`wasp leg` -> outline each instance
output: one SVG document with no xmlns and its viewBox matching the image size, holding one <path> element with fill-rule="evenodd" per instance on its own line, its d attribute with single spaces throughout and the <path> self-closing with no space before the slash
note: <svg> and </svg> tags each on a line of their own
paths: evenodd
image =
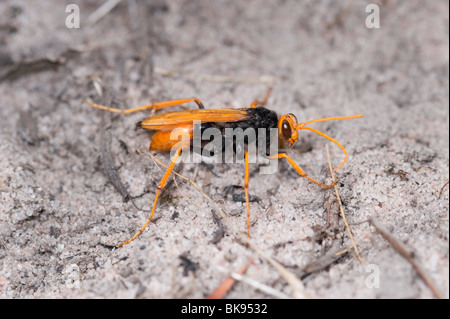
<svg viewBox="0 0 450 319">
<path fill-rule="evenodd" d="M 91 107 L 99 109 L 110 112 L 127 114 L 139 111 L 148 109 L 152 109 L 152 113 L 153 113 L 160 109 L 167 107 L 174 106 L 186 103 L 193 101 L 198 105 L 199 109 L 204 109 L 203 103 L 199 99 L 195 98 L 191 98 L 187 99 L 184 99 L 158 102 L 133 108 L 123 110 L 121 109 L 113 108 L 97 104 L 87 100 L 84 100 L 84 102 L 89 104 Z"/>
<path fill-rule="evenodd" d="M 285 158 L 291 165 L 302 177 L 306 177 L 309 180 L 325 188 L 329 188 L 334 186 L 336 183 L 336 182 L 332 184 L 329 185 L 321 183 L 313 179 L 306 174 L 286 153 L 278 153 L 280 154 L 270 155 L 269 158 L 272 159 L 276 159 Z"/>
<path fill-rule="evenodd" d="M 247 219 L 247 235 L 250 236 L 250 214 L 249 195 L 248 191 L 249 185 L 249 164 L 248 151 L 245 151 L 245 167 L 244 184 L 244 188 L 246 201 Z"/>
<path fill-rule="evenodd" d="M 272 88 L 269 88 L 266 92 L 264 99 L 261 101 L 257 99 L 252 102 L 251 107 L 252 108 L 254 108 L 258 106 L 264 106 L 266 105 L 272 90 Z"/>
<path fill-rule="evenodd" d="M 141 228 L 133 237 L 126 241 L 120 244 L 118 247 L 121 247 L 127 244 L 128 244 L 134 240 L 140 235 L 142 234 L 146 227 L 153 218 L 154 213 L 156 208 L 158 199 L 161 191 L 165 185 L 181 152 L 182 151 L 182 147 L 180 147 L 176 152 L 172 159 L 170 164 L 167 169 L 161 181 L 157 187 L 157 191 L 155 197 L 150 215 L 146 222 L 144 224 Z"/>
</svg>

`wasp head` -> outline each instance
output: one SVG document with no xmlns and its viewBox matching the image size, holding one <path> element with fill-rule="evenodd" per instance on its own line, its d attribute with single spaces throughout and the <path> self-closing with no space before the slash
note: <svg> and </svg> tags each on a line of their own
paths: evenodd
<svg viewBox="0 0 450 319">
<path fill-rule="evenodd" d="M 298 140 L 298 133 L 297 128 L 298 124 L 296 116 L 290 113 L 282 116 L 281 117 L 278 123 L 278 129 L 279 133 L 283 140 L 289 147 L 290 149 Z"/>
</svg>

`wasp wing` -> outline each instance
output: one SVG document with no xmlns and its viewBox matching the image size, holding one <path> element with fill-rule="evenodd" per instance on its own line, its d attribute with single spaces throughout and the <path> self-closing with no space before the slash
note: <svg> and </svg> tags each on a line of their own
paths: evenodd
<svg viewBox="0 0 450 319">
<path fill-rule="evenodd" d="M 147 118 L 138 124 L 140 127 L 151 130 L 160 130 L 168 126 L 184 124 L 190 123 L 191 125 L 195 121 L 200 121 L 205 123 L 209 122 L 237 122 L 247 120 L 249 116 L 246 108 L 236 109 L 224 108 L 222 109 L 201 109 L 177 111 L 158 114 L 154 116 Z"/>
</svg>

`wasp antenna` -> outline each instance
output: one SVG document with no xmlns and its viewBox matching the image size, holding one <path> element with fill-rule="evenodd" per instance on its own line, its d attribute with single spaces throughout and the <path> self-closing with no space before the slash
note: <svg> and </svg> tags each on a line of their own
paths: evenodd
<svg viewBox="0 0 450 319">
<path fill-rule="evenodd" d="M 361 114 L 357 114 L 357 115 L 348 116 L 340 117 L 334 117 L 318 119 L 305 122 L 299 124 L 296 128 L 298 130 L 309 124 L 317 122 L 329 121 L 336 120 L 340 120 L 351 119 L 362 118 L 365 116 Z"/>
<path fill-rule="evenodd" d="M 343 161 L 339 167 L 333 169 L 333 171 L 336 171 L 342 168 L 345 164 L 347 160 L 348 156 L 346 149 L 338 142 L 334 139 L 327 135 L 319 131 L 312 128 L 306 127 L 302 127 L 298 129 L 301 130 L 309 130 L 315 133 L 324 137 L 329 140 L 335 144 L 339 147 L 340 147 L 342 151 L 343 151 L 345 156 Z"/>
</svg>

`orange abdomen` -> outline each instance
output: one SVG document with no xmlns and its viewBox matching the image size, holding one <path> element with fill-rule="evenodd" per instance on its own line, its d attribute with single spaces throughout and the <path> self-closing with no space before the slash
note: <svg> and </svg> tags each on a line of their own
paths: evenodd
<svg viewBox="0 0 450 319">
<path fill-rule="evenodd" d="M 150 146 L 150 150 L 158 150 L 169 151 L 175 146 L 179 143 L 179 146 L 190 146 L 193 138 L 193 124 L 182 124 L 180 125 L 175 125 L 166 127 L 156 132 L 153 136 Z"/>
</svg>

